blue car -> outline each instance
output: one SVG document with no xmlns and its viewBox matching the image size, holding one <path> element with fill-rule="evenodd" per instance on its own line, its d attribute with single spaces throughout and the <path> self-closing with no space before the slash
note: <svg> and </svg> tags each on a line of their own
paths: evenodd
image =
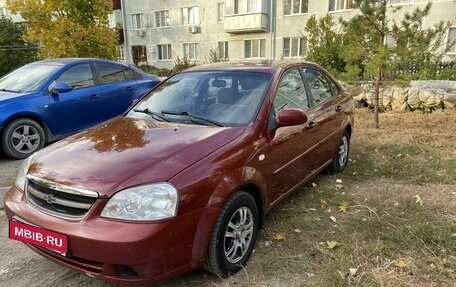
<svg viewBox="0 0 456 287">
<path fill-rule="evenodd" d="M 5 155 L 15 158 L 25 158 L 43 147 L 46 143 L 51 142 L 112 118 L 124 112 L 134 101 L 142 96 L 159 83 L 159 78 L 147 74 L 136 68 L 119 62 L 97 59 L 67 58 L 69 59 L 53 59 L 35 62 L 24 66 L 8 74 L 0 79 L 0 142 L 1 148 Z"/>
</svg>

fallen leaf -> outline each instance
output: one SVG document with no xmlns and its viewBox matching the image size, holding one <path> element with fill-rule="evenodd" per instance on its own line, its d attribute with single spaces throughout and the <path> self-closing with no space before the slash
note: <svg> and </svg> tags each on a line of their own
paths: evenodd
<svg viewBox="0 0 456 287">
<path fill-rule="evenodd" d="M 416 204 L 418 204 L 423 205 L 423 201 L 419 195 L 416 195 L 412 197 L 416 198 Z"/>
<path fill-rule="evenodd" d="M 301 233 L 301 231 L 302 230 L 298 229 L 293 230 L 297 233 Z"/>
<path fill-rule="evenodd" d="M 312 181 L 312 186 L 315 187 L 317 186 L 317 184 L 313 182 Z"/>
<path fill-rule="evenodd" d="M 270 241 L 265 241 L 264 244 L 267 248 L 269 246 L 273 243 Z"/>
<path fill-rule="evenodd" d="M 394 266 L 401 268 L 403 268 L 407 267 L 407 263 L 404 260 L 400 259 L 396 261 L 395 260 Z"/>
<path fill-rule="evenodd" d="M 342 201 L 338 207 L 339 211 L 342 212 L 347 212 L 349 208 L 349 203 L 346 201 Z"/>
<path fill-rule="evenodd" d="M 285 240 L 285 233 L 281 232 L 275 234 L 275 239 L 279 241 L 281 241 Z"/>
<path fill-rule="evenodd" d="M 358 268 L 349 268 L 349 272 L 351 276 L 357 275 L 356 274 L 358 270 Z"/>
<path fill-rule="evenodd" d="M 323 199 L 320 199 L 320 205 L 324 208 L 326 208 L 328 205 L 327 201 Z"/>
<path fill-rule="evenodd" d="M 316 211 L 316 209 L 314 208 L 308 208 L 309 211 Z"/>
<path fill-rule="evenodd" d="M 328 213 L 331 213 L 332 212 L 331 208 L 329 208 L 325 211 Z"/>
<path fill-rule="evenodd" d="M 342 183 L 342 180 L 340 179 L 336 179 L 336 183 Z"/>
<path fill-rule="evenodd" d="M 328 249 L 334 249 L 339 246 L 341 245 L 336 241 L 326 241 L 326 246 L 327 244 Z"/>
<path fill-rule="evenodd" d="M 334 216 L 330 216 L 330 219 L 334 222 L 336 222 L 337 221 L 335 217 Z"/>
<path fill-rule="evenodd" d="M 358 174 L 358 172 L 353 172 L 352 174 L 353 176 L 357 176 Z"/>
</svg>

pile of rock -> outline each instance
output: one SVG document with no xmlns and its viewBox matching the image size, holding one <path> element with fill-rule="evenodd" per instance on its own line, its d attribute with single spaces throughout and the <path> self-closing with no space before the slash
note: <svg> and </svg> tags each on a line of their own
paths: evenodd
<svg viewBox="0 0 456 287">
<path fill-rule="evenodd" d="M 456 109 L 456 88 L 451 87 L 447 88 L 419 85 L 412 83 L 410 87 L 405 88 L 393 87 L 380 89 L 379 98 L 379 105 L 381 110 L 400 110 L 407 111 L 420 110 L 428 112 L 443 108 L 448 109 Z M 365 106 L 372 108 L 374 105 L 374 90 L 365 90 L 364 92 L 354 97 L 358 107 Z"/>
</svg>

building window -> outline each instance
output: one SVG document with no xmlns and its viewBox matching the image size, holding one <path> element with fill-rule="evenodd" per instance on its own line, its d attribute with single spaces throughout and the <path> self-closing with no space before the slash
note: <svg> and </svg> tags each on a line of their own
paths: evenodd
<svg viewBox="0 0 456 287">
<path fill-rule="evenodd" d="M 171 48 L 171 44 L 167 44 L 163 45 L 157 45 L 158 55 L 158 60 L 171 60 L 172 58 Z"/>
<path fill-rule="evenodd" d="M 0 7 L 0 17 L 5 16 L 6 17 L 7 16 L 7 12 L 5 7 Z"/>
<path fill-rule="evenodd" d="M 229 58 L 228 49 L 228 41 L 222 41 L 218 42 L 218 54 L 221 59 L 227 59 Z"/>
<path fill-rule="evenodd" d="M 303 57 L 306 55 L 307 45 L 307 39 L 304 37 L 297 37 L 295 38 L 284 38 L 283 41 L 283 57 L 287 58 L 294 57 Z"/>
<path fill-rule="evenodd" d="M 351 9 L 353 8 L 353 0 L 329 0 L 329 7 L 328 11 L 330 12 L 335 11 L 339 11 Z"/>
<path fill-rule="evenodd" d="M 156 11 L 155 14 L 155 23 L 156 27 L 166 27 L 170 26 L 169 19 L 169 12 L 168 10 L 165 10 L 161 11 Z"/>
<path fill-rule="evenodd" d="M 261 0 L 232 0 L 234 1 L 233 6 L 234 10 L 234 14 L 239 14 L 250 13 L 261 12 Z"/>
<path fill-rule="evenodd" d="M 190 7 L 182 8 L 182 24 L 185 25 L 192 25 L 199 24 L 199 8 L 195 6 L 196 7 Z"/>
<path fill-rule="evenodd" d="M 221 3 L 217 3 L 218 18 L 218 22 L 222 22 L 224 20 L 224 16 L 225 6 L 223 2 Z"/>
<path fill-rule="evenodd" d="M 199 44 L 197 43 L 185 43 L 184 45 L 183 43 L 183 48 L 184 56 L 192 60 L 196 60 L 199 59 Z"/>
<path fill-rule="evenodd" d="M 124 53 L 124 47 L 122 46 L 118 46 L 117 49 L 118 60 L 123 61 L 125 60 Z"/>
<path fill-rule="evenodd" d="M 144 21 L 144 15 L 142 14 L 132 14 L 132 29 L 140 29 L 145 28 Z"/>
<path fill-rule="evenodd" d="M 456 53 L 456 27 L 450 27 L 448 31 L 448 36 L 446 48 L 447 52 L 454 53 Z"/>
<path fill-rule="evenodd" d="M 244 43 L 244 56 L 246 59 L 251 58 L 265 58 L 265 48 L 266 40 L 264 39 L 257 39 L 253 40 L 245 40 Z"/>
<path fill-rule="evenodd" d="M 147 51 L 146 46 L 142 45 L 140 46 L 132 46 L 131 48 L 133 61 L 135 65 L 141 65 L 147 63 Z"/>
<path fill-rule="evenodd" d="M 299 14 L 308 13 L 308 0 L 285 0 L 284 5 L 284 14 L 286 15 Z"/>
</svg>

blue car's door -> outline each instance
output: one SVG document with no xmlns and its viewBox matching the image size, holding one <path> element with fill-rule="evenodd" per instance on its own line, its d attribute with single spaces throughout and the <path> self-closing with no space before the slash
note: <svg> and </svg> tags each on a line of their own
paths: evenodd
<svg viewBox="0 0 456 287">
<path fill-rule="evenodd" d="M 55 83 L 67 83 L 73 90 L 63 93 L 54 93 L 49 95 L 49 115 L 52 119 L 49 127 L 55 136 L 59 136 L 75 132 L 98 123 L 102 121 L 100 114 L 100 88 L 96 81 L 91 64 L 87 63 L 83 63 L 71 67 L 62 73 L 55 81 Z"/>
<path fill-rule="evenodd" d="M 139 97 L 136 82 L 135 75 L 131 69 L 121 64 L 101 62 L 97 62 L 96 65 L 100 83 L 100 99 L 101 107 L 100 112 L 102 113 L 101 117 L 106 120 L 116 116 L 124 112 L 133 103 L 134 99 Z"/>
</svg>

